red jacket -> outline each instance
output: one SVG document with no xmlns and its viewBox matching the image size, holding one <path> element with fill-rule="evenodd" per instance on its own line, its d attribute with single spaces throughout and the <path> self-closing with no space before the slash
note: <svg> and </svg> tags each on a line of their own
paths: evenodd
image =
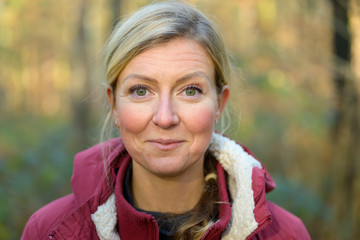
<svg viewBox="0 0 360 240">
<path fill-rule="evenodd" d="M 71 182 L 73 193 L 50 203 L 33 214 L 26 225 L 21 239 L 99 239 L 96 228 L 90 216 L 97 211 L 98 207 L 104 204 L 112 193 L 115 191 L 117 219 L 117 230 L 122 240 L 133 239 L 159 239 L 158 227 L 154 218 L 146 213 L 136 211 L 124 198 L 122 194 L 122 188 L 126 169 L 130 161 L 130 157 L 127 153 L 120 138 L 110 140 L 105 148 L 98 145 L 77 154 L 74 160 L 74 170 Z M 244 236 L 248 239 L 311 239 L 301 220 L 283 209 L 265 199 L 265 193 L 275 188 L 275 183 L 264 168 L 255 166 L 251 170 L 251 188 L 253 208 L 250 215 L 257 226 L 247 229 L 246 223 L 238 222 L 244 216 L 236 216 L 238 210 L 243 204 L 237 204 L 235 200 L 232 206 L 225 204 L 220 205 L 219 219 L 202 238 L 208 240 L 220 239 L 246 239 L 238 236 L 248 231 Z M 230 171 L 237 167 L 227 166 L 227 163 L 217 164 L 220 201 L 228 202 L 229 196 L 223 168 Z M 108 165 L 108 176 L 104 173 L 102 149 L 109 150 Z M 246 153 L 251 154 L 248 150 L 244 149 Z M 229 186 L 235 184 L 230 182 Z M 233 198 L 238 195 L 234 194 Z"/>
</svg>

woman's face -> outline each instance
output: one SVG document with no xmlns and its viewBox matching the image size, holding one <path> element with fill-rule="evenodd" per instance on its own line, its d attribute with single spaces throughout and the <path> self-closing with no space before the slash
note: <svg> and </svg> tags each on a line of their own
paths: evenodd
<svg viewBox="0 0 360 240">
<path fill-rule="evenodd" d="M 133 160 L 133 164 L 144 169 L 149 173 L 162 177 L 171 177 L 192 172 L 198 168 L 203 169 L 204 154 L 208 147 L 212 134 L 215 121 L 221 114 L 229 95 L 229 91 L 226 85 L 221 95 L 217 94 L 215 82 L 214 64 L 204 48 L 193 40 L 178 38 L 151 48 L 136 56 L 119 75 L 115 93 L 116 104 L 114 102 L 112 90 L 108 88 L 108 95 L 110 103 L 113 107 L 114 120 L 118 121 L 118 125 L 125 146 Z"/>
</svg>

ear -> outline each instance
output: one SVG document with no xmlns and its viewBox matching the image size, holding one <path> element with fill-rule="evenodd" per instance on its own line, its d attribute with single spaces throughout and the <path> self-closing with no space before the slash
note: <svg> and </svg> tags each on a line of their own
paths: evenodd
<svg viewBox="0 0 360 240">
<path fill-rule="evenodd" d="M 115 101 L 113 91 L 109 86 L 107 89 L 107 94 L 108 100 L 110 107 L 111 110 L 112 108 L 113 110 Z"/>
<path fill-rule="evenodd" d="M 230 96 L 230 90 L 228 85 L 224 85 L 222 89 L 222 91 L 218 96 L 218 107 L 216 113 L 216 119 L 217 121 L 220 117 L 223 111 Z"/>
</svg>

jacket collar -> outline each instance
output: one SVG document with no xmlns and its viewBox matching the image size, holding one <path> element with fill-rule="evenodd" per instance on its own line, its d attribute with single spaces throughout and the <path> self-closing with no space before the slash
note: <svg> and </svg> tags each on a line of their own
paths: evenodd
<svg viewBox="0 0 360 240">
<path fill-rule="evenodd" d="M 232 208 L 232 217 L 231 222 L 227 230 L 223 234 L 222 240 L 235 239 L 245 239 L 259 227 L 255 217 L 255 204 L 253 186 L 253 169 L 255 168 L 260 170 L 262 166 L 260 162 L 247 152 L 245 151 L 243 147 L 232 140 L 214 132 L 210 145 L 209 150 L 219 162 L 227 173 L 228 173 L 229 177 L 228 181 L 230 193 L 233 199 Z M 261 181 L 262 185 L 265 181 Z M 256 190 L 260 190 L 257 187 Z"/>
<path fill-rule="evenodd" d="M 275 186 L 274 182 L 268 175 L 266 171 L 258 160 L 256 160 L 250 152 L 234 141 L 214 132 L 210 145 L 209 150 L 229 175 L 229 190 L 233 200 L 231 211 L 232 218 L 226 230 L 222 235 L 222 239 L 228 240 L 233 239 L 245 239 L 253 233 L 263 224 L 265 224 L 271 217 L 269 210 L 267 208 L 265 200 L 265 191 L 270 190 Z M 96 227 L 100 240 L 120 239 L 116 230 L 116 207 L 114 195 L 113 193 L 105 203 L 101 204 L 97 209 L 95 213 L 90 216 Z M 108 216 L 106 222 L 104 216 Z"/>
</svg>

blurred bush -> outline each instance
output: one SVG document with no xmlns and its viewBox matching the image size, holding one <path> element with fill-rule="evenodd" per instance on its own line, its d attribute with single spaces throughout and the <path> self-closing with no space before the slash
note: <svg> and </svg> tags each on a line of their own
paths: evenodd
<svg viewBox="0 0 360 240">
<path fill-rule="evenodd" d="M 70 179 L 72 171 L 72 161 L 75 150 L 75 143 L 71 141 L 71 126 L 56 119 L 43 118 L 30 115 L 24 115 L 8 116 L 0 118 L 0 144 L 1 148 L 0 171 L 0 239 L 19 239 L 23 228 L 29 216 L 37 209 L 58 197 L 60 197 L 71 192 L 70 183 Z"/>
</svg>

